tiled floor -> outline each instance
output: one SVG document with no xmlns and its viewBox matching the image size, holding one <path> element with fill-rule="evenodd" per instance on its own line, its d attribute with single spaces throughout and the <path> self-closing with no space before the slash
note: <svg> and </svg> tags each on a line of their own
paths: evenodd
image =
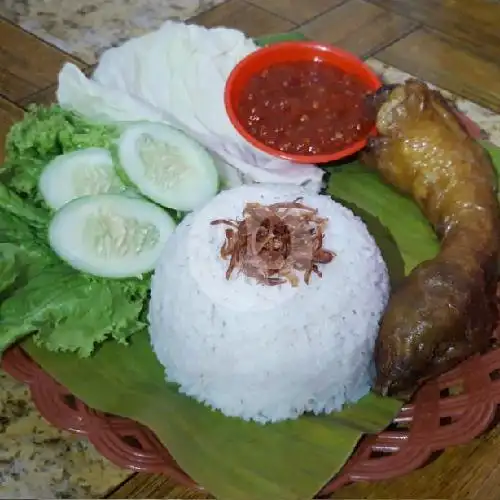
<svg viewBox="0 0 500 500">
<path fill-rule="evenodd" d="M 73 54 L 90 64 L 95 63 L 100 54 L 106 49 L 130 38 L 158 28 L 165 19 L 185 20 L 216 5 L 224 2 L 224 0 L 143 0 L 139 1 L 123 0 L 80 0 L 76 1 L 56 0 L 1 0 L 0 5 L 0 15 L 66 52 Z"/>
<path fill-rule="evenodd" d="M 480 104 L 498 113 L 500 107 L 500 2 L 492 0 L 230 0 L 196 17 L 196 22 L 209 26 L 223 25 L 238 28 L 253 36 L 299 29 L 310 38 L 336 44 L 364 57 L 371 56 Z M 400 480 L 381 483 L 375 486 L 356 486 L 343 489 L 337 496 L 347 498 L 458 498 L 494 500 L 500 497 L 500 474 L 496 469 L 500 456 L 500 432 L 495 430 L 484 438 L 467 446 L 447 451 L 441 458 L 423 471 L 418 471 Z M 84 62 L 59 50 L 0 18 L 0 137 L 4 136 L 11 124 L 22 116 L 22 108 L 31 103 L 48 103 L 53 99 L 58 71 L 62 62 L 70 60 L 84 67 L 88 67 Z M 176 487 L 168 478 L 139 474 L 134 476 L 112 494 L 111 498 L 205 498 L 201 494 Z"/>
<path fill-rule="evenodd" d="M 239 28 L 252 36 L 270 33 L 299 29 L 309 37 L 338 45 L 354 52 L 363 57 L 373 56 L 386 63 L 439 85 L 496 111 L 500 111 L 500 32 L 495 21 L 500 18 L 500 3 L 489 0 L 308 0 L 230 0 L 196 17 L 197 21 L 208 26 L 223 25 Z M 5 20 L 0 20 L 0 95 L 21 106 L 33 101 L 44 102 L 52 98 L 51 84 L 55 83 L 57 71 L 62 61 L 74 58 L 27 34 Z"/>
</svg>

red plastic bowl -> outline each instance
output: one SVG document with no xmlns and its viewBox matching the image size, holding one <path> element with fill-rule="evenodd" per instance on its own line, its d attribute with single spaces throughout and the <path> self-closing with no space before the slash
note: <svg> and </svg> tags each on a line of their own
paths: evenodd
<svg viewBox="0 0 500 500">
<path fill-rule="evenodd" d="M 375 92 L 382 84 L 377 75 L 364 63 L 351 53 L 330 45 L 304 41 L 278 43 L 259 49 L 250 54 L 238 63 L 231 73 L 226 83 L 224 97 L 226 110 L 231 121 L 238 133 L 256 148 L 270 155 L 299 163 L 325 163 L 341 159 L 351 155 L 362 149 L 366 144 L 368 137 L 376 132 L 375 127 L 367 133 L 364 138 L 350 144 L 344 148 L 333 153 L 316 155 L 302 155 L 286 153 L 268 146 L 251 135 L 245 128 L 238 118 L 236 111 L 241 94 L 251 77 L 277 63 L 300 61 L 321 61 L 333 65 L 351 75 L 358 77 L 366 86 L 367 90 Z"/>
</svg>

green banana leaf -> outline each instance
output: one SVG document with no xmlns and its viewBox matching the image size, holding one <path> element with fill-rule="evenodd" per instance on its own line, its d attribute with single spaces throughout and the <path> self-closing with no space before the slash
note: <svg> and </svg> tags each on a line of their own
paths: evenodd
<svg viewBox="0 0 500 500">
<path fill-rule="evenodd" d="M 401 195 L 380 180 L 379 175 L 356 162 L 331 168 L 327 191 L 333 198 L 349 208 L 355 213 L 362 218 L 378 245 L 390 270 L 392 286 L 394 286 L 417 265 L 424 260 L 432 259 L 439 249 L 439 243 L 432 227 L 412 200 Z"/>
<path fill-rule="evenodd" d="M 261 37 L 255 40 L 256 44 L 262 47 L 263 46 L 270 45 L 275 43 L 291 41 L 296 41 L 305 40 L 306 38 L 302 33 L 298 32 L 290 32 L 284 33 L 272 34 Z"/>
<path fill-rule="evenodd" d="M 386 426 L 400 407 L 400 402 L 370 394 L 357 404 L 341 412 L 319 417 L 306 415 L 297 420 L 264 426 L 226 417 L 178 393 L 175 385 L 164 383 L 163 370 L 152 353 L 146 332 L 133 336 L 132 344 L 127 348 L 108 341 L 92 358 L 79 359 L 69 354 L 54 353 L 37 347 L 29 340 L 23 345 L 29 354 L 53 377 L 93 408 L 134 419 L 149 427 L 167 447 L 183 469 L 217 497 L 239 500 L 272 497 L 282 499 L 297 499 L 310 498 L 344 465 L 363 433 L 377 432 Z M 382 249 L 393 279 L 399 279 L 421 261 L 434 256 L 438 249 L 438 243 L 431 228 L 412 201 L 399 195 L 359 164 L 353 163 L 332 169 L 328 191 L 336 198 L 349 206 L 363 218 Z"/>
<path fill-rule="evenodd" d="M 163 369 L 152 353 L 147 333 L 134 335 L 129 348 L 108 341 L 92 358 L 81 359 L 71 354 L 58 354 L 36 347 L 30 339 L 22 346 L 46 371 L 91 407 L 110 413 L 131 418 L 151 428 L 185 471 L 219 499 L 254 500 L 258 498 L 291 499 L 311 498 L 345 463 L 363 433 L 377 432 L 387 425 L 400 407 L 399 402 L 370 394 L 357 404 L 339 413 L 320 417 L 306 416 L 299 419 L 266 426 L 226 417 L 177 392 L 176 385 L 164 383 Z"/>
<path fill-rule="evenodd" d="M 401 402 L 369 394 L 356 404 L 340 412 L 322 416 L 303 416 L 297 420 L 264 426 L 226 417 L 177 392 L 176 385 L 165 383 L 163 370 L 150 348 L 147 331 L 134 335 L 129 347 L 112 342 L 105 343 L 92 358 L 82 359 L 70 354 L 56 353 L 38 347 L 28 338 L 22 346 L 41 367 L 78 397 L 95 409 L 133 419 L 149 427 L 169 450 L 182 468 L 219 499 L 246 500 L 269 498 L 288 500 L 310 498 L 333 476 L 341 469 L 364 433 L 375 433 L 386 427 L 401 406 Z M 398 194 L 358 163 L 352 163 L 331 168 L 327 191 L 336 199 L 348 206 L 364 220 L 382 250 L 390 271 L 391 278 L 395 284 L 418 263 L 434 256 L 438 250 L 438 242 L 430 226 L 412 201 Z M 259 41 L 263 44 L 290 39 L 290 35 L 280 35 Z M 303 38 L 292 34 L 293 39 Z"/>
</svg>

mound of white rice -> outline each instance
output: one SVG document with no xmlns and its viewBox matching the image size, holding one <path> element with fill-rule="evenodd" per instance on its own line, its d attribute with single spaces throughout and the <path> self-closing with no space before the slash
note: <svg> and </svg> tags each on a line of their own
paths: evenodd
<svg viewBox="0 0 500 500">
<path fill-rule="evenodd" d="M 152 345 L 158 359 L 165 368 L 167 380 L 179 384 L 182 392 L 221 411 L 226 415 L 265 422 L 294 418 L 307 411 L 317 413 L 338 410 L 347 402 L 354 402 L 367 393 L 371 384 L 373 372 L 372 353 L 380 319 L 389 295 L 388 272 L 379 250 L 362 221 L 347 209 L 326 196 L 312 195 L 297 187 L 270 185 L 244 186 L 221 193 L 201 210 L 185 218 L 168 241 L 153 278 L 149 319 Z M 323 278 L 313 274 L 308 286 L 300 274 L 300 285 L 266 286 L 235 272 L 229 281 L 225 276 L 228 263 L 220 258 L 220 249 L 224 239 L 224 227 L 209 224 L 216 219 L 240 219 L 247 202 L 266 204 L 294 200 L 301 196 L 305 205 L 318 209 L 319 215 L 330 219 L 325 231 L 324 248 L 337 253 L 332 263 L 320 266 Z"/>
</svg>

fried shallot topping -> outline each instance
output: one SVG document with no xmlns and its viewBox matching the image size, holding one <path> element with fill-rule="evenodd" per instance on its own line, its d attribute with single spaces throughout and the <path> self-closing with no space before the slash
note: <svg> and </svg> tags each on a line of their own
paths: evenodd
<svg viewBox="0 0 500 500">
<path fill-rule="evenodd" d="M 244 207 L 242 220 L 213 220 L 212 225 L 226 225 L 225 240 L 220 252 L 222 259 L 230 261 L 225 275 L 228 281 L 235 269 L 244 273 L 248 277 L 256 279 L 258 283 L 273 286 L 288 283 L 295 287 L 300 283 L 297 274 L 303 272 L 305 284 L 309 284 L 312 273 L 322 276 L 319 265 L 331 262 L 336 254 L 323 248 L 324 230 L 329 220 L 318 216 L 318 211 L 301 203 L 299 198 L 293 202 L 277 203 L 265 206 L 258 203 L 249 203 Z"/>
</svg>

